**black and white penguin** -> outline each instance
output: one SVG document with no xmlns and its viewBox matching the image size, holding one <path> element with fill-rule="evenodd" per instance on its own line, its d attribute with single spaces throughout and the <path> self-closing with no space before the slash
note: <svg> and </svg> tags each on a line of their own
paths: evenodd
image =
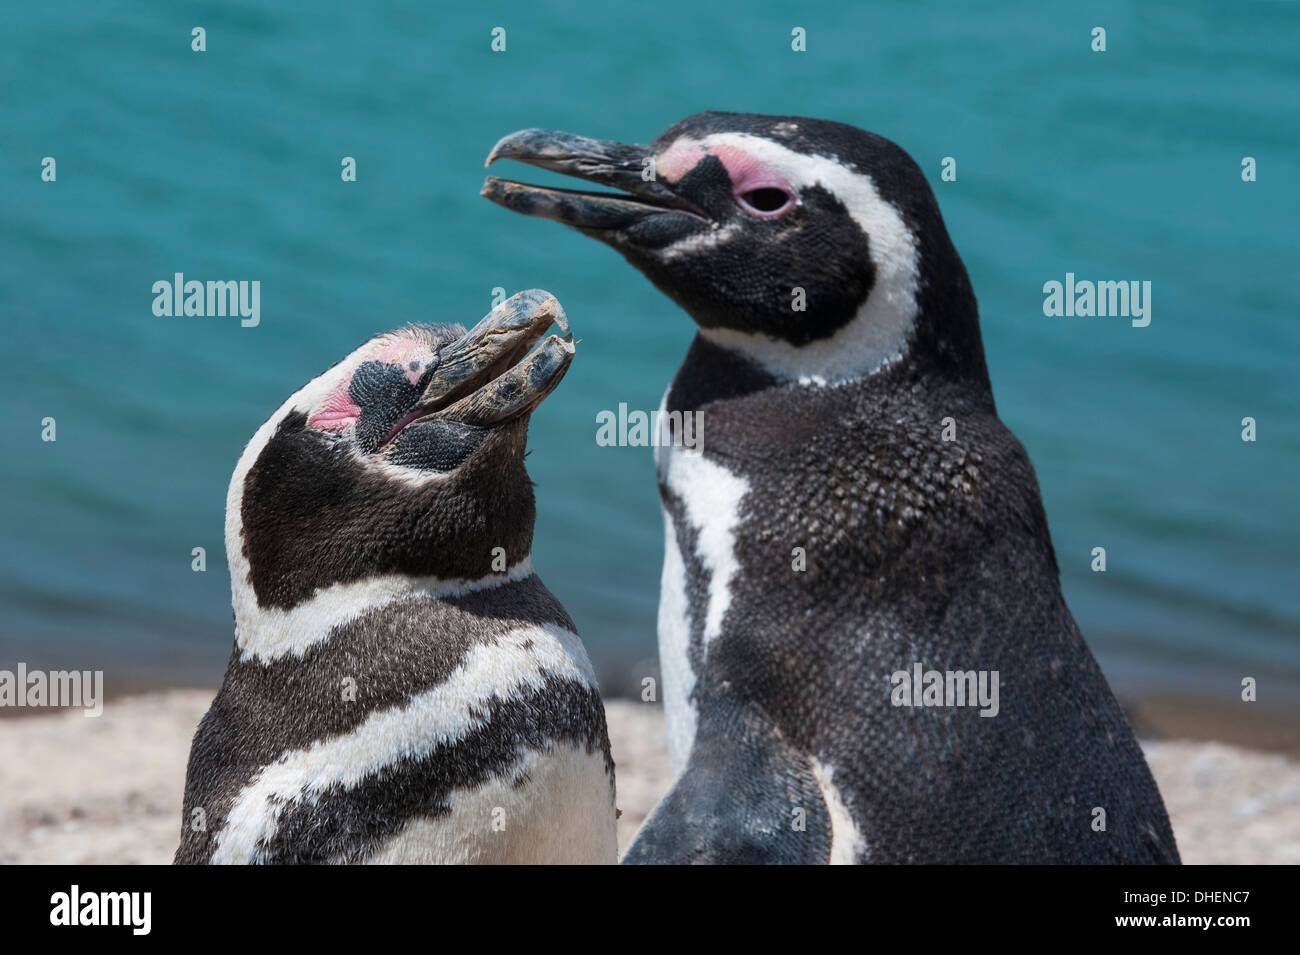
<svg viewBox="0 0 1300 955">
<path fill-rule="evenodd" d="M 1058 569 L 1034 472 L 1022 446 L 997 417 L 983 351 L 975 296 L 924 175 L 903 149 L 881 137 L 837 122 L 708 111 L 678 122 L 647 147 L 539 130 L 525 130 L 501 139 L 487 160 L 512 159 L 623 189 L 623 193 L 566 191 L 489 178 L 482 193 L 510 210 L 563 222 L 611 246 L 691 315 L 700 329 L 663 401 L 669 437 L 676 434 L 675 412 L 697 412 L 706 424 L 702 451 L 663 447 L 656 456 L 667 531 L 658 631 L 675 784 L 642 828 L 626 862 L 1178 862 L 1177 850 L 1163 804 L 1136 740 L 1062 598 Z M 961 703 L 957 697 L 899 692 L 919 663 L 922 673 L 999 676 L 1000 698 L 994 708 L 900 703 Z"/>
<path fill-rule="evenodd" d="M 469 333 L 458 325 L 412 326 L 375 337 L 291 397 L 253 436 L 234 471 L 227 498 L 226 539 L 237 637 L 224 683 L 193 738 L 176 863 L 614 863 L 617 857 L 613 770 L 604 712 L 591 664 L 569 616 L 532 570 L 534 495 L 523 463 L 529 415 L 563 377 L 575 351 L 564 313 L 551 295 L 534 289 L 503 302 Z M 562 333 L 542 338 L 554 322 Z"/>
</svg>

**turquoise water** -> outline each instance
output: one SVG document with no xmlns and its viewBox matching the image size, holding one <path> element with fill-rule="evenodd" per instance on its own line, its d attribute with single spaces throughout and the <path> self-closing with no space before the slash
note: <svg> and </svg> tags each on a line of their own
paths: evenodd
<svg viewBox="0 0 1300 955">
<path fill-rule="evenodd" d="M 412 321 L 474 321 L 489 308 L 493 288 L 547 287 L 563 301 L 582 342 L 569 377 L 533 419 L 529 467 L 539 489 L 536 565 L 569 610 L 611 688 L 653 651 L 662 534 L 650 449 L 597 446 L 595 416 L 602 409 L 654 409 L 693 333 L 690 321 L 610 250 L 553 224 L 517 218 L 478 197 L 486 152 L 502 133 L 535 125 L 642 143 L 682 116 L 706 108 L 812 115 L 862 125 L 899 141 L 928 172 L 977 289 L 997 403 L 1037 465 L 1071 608 L 1114 677 L 1231 694 L 1242 676 L 1300 680 L 1296 364 L 1300 341 L 1295 234 L 1300 215 L 1300 97 L 1296 61 L 1300 6 L 1290 3 L 1091 5 L 1087 11 L 1048 13 L 1035 4 L 926 9 L 909 2 L 809 11 L 805 4 L 495 5 L 488 11 L 332 0 L 309 5 L 41 3 L 9 9 L 0 65 L 0 295 L 4 339 L 0 375 L 6 442 L 0 503 L 0 664 L 103 666 L 109 686 L 215 678 L 224 666 L 232 630 L 222 538 L 225 485 L 244 442 L 287 395 L 374 332 Z M 1088 278 L 1152 281 L 1152 323 L 1044 317 L 1042 285 L 1071 273 Z M 180 271 L 193 278 L 261 281 L 261 320 L 155 317 L 151 285 Z M 340 157 L 357 157 L 358 182 L 340 182 Z M 1108 572 L 1090 573 L 1090 550 L 1107 547 Z M 808 52 L 790 52 L 791 27 L 807 29 Z M 191 27 L 207 28 L 207 53 L 190 51 Z M 1241 182 L 1241 157 L 1257 158 L 1258 182 Z M 1108 52 L 1088 49 L 1095 25 L 1107 27 Z M 939 181 L 943 156 L 957 158 L 957 182 Z M 507 52 L 490 52 L 492 27 L 507 28 Z M 207 573 L 190 571 L 194 546 L 207 547 Z M 1257 419 L 1258 442 L 1240 441 L 1240 420 Z M 44 416 L 57 419 L 57 443 L 39 440 Z M 57 182 L 39 180 L 44 156 L 57 159 Z"/>
</svg>

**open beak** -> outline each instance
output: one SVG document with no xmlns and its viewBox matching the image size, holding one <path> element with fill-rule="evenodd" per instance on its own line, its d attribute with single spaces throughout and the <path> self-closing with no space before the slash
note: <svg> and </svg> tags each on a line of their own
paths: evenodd
<svg viewBox="0 0 1300 955">
<path fill-rule="evenodd" d="M 650 146 L 618 143 L 541 129 L 527 129 L 507 135 L 494 146 L 485 164 L 489 166 L 498 159 L 511 159 L 621 190 L 623 194 L 542 187 L 488 176 L 480 193 L 500 206 L 525 215 L 555 220 L 584 231 L 623 230 L 652 216 L 686 216 L 703 221 L 705 215 L 648 174 L 654 152 Z"/>
<path fill-rule="evenodd" d="M 561 382 L 574 354 L 574 343 L 563 308 L 550 293 L 535 289 L 518 293 L 496 307 L 462 338 L 440 348 L 437 355 L 438 363 L 429 376 L 413 419 L 448 420 L 483 427 L 493 426 L 531 412 Z M 554 323 L 562 334 L 552 334 L 532 350 Z"/>
</svg>

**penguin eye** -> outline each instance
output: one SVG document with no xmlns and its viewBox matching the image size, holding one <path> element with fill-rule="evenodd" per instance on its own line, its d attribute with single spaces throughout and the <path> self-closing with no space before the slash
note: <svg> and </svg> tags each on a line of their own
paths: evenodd
<svg viewBox="0 0 1300 955">
<path fill-rule="evenodd" d="M 737 199 L 740 205 L 756 215 L 768 217 L 777 215 L 785 211 L 793 203 L 793 196 L 784 190 L 773 187 L 765 187 L 748 191 L 737 195 Z"/>
</svg>

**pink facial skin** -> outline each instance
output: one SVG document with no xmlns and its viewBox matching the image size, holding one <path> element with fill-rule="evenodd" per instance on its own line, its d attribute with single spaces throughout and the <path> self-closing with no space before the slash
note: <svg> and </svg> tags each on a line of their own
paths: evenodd
<svg viewBox="0 0 1300 955">
<path fill-rule="evenodd" d="M 433 355 L 427 343 L 419 337 L 402 335 L 379 346 L 375 352 L 366 354 L 357 365 L 367 361 L 381 361 L 404 366 L 405 377 L 413 384 L 417 384 Z M 308 426 L 320 430 L 341 432 L 359 419 L 361 410 L 351 398 L 349 393 L 352 377 L 350 373 L 347 378 L 334 388 L 308 421 Z M 413 361 L 418 365 L 414 370 L 411 366 Z"/>
<path fill-rule="evenodd" d="M 697 141 L 677 140 L 656 161 L 656 172 L 669 182 L 676 183 L 708 155 L 714 155 L 721 161 L 729 176 L 736 201 L 751 214 L 761 218 L 773 218 L 786 212 L 793 203 L 794 190 L 783 176 L 739 147 L 727 145 L 715 145 L 703 150 Z M 790 198 L 779 208 L 768 211 L 756 209 L 743 196 L 758 189 L 778 189 Z"/>
<path fill-rule="evenodd" d="M 351 381 L 351 374 L 332 391 L 320 407 L 308 420 L 308 426 L 320 430 L 341 432 L 360 418 L 361 409 L 351 399 L 348 393 Z"/>
</svg>

